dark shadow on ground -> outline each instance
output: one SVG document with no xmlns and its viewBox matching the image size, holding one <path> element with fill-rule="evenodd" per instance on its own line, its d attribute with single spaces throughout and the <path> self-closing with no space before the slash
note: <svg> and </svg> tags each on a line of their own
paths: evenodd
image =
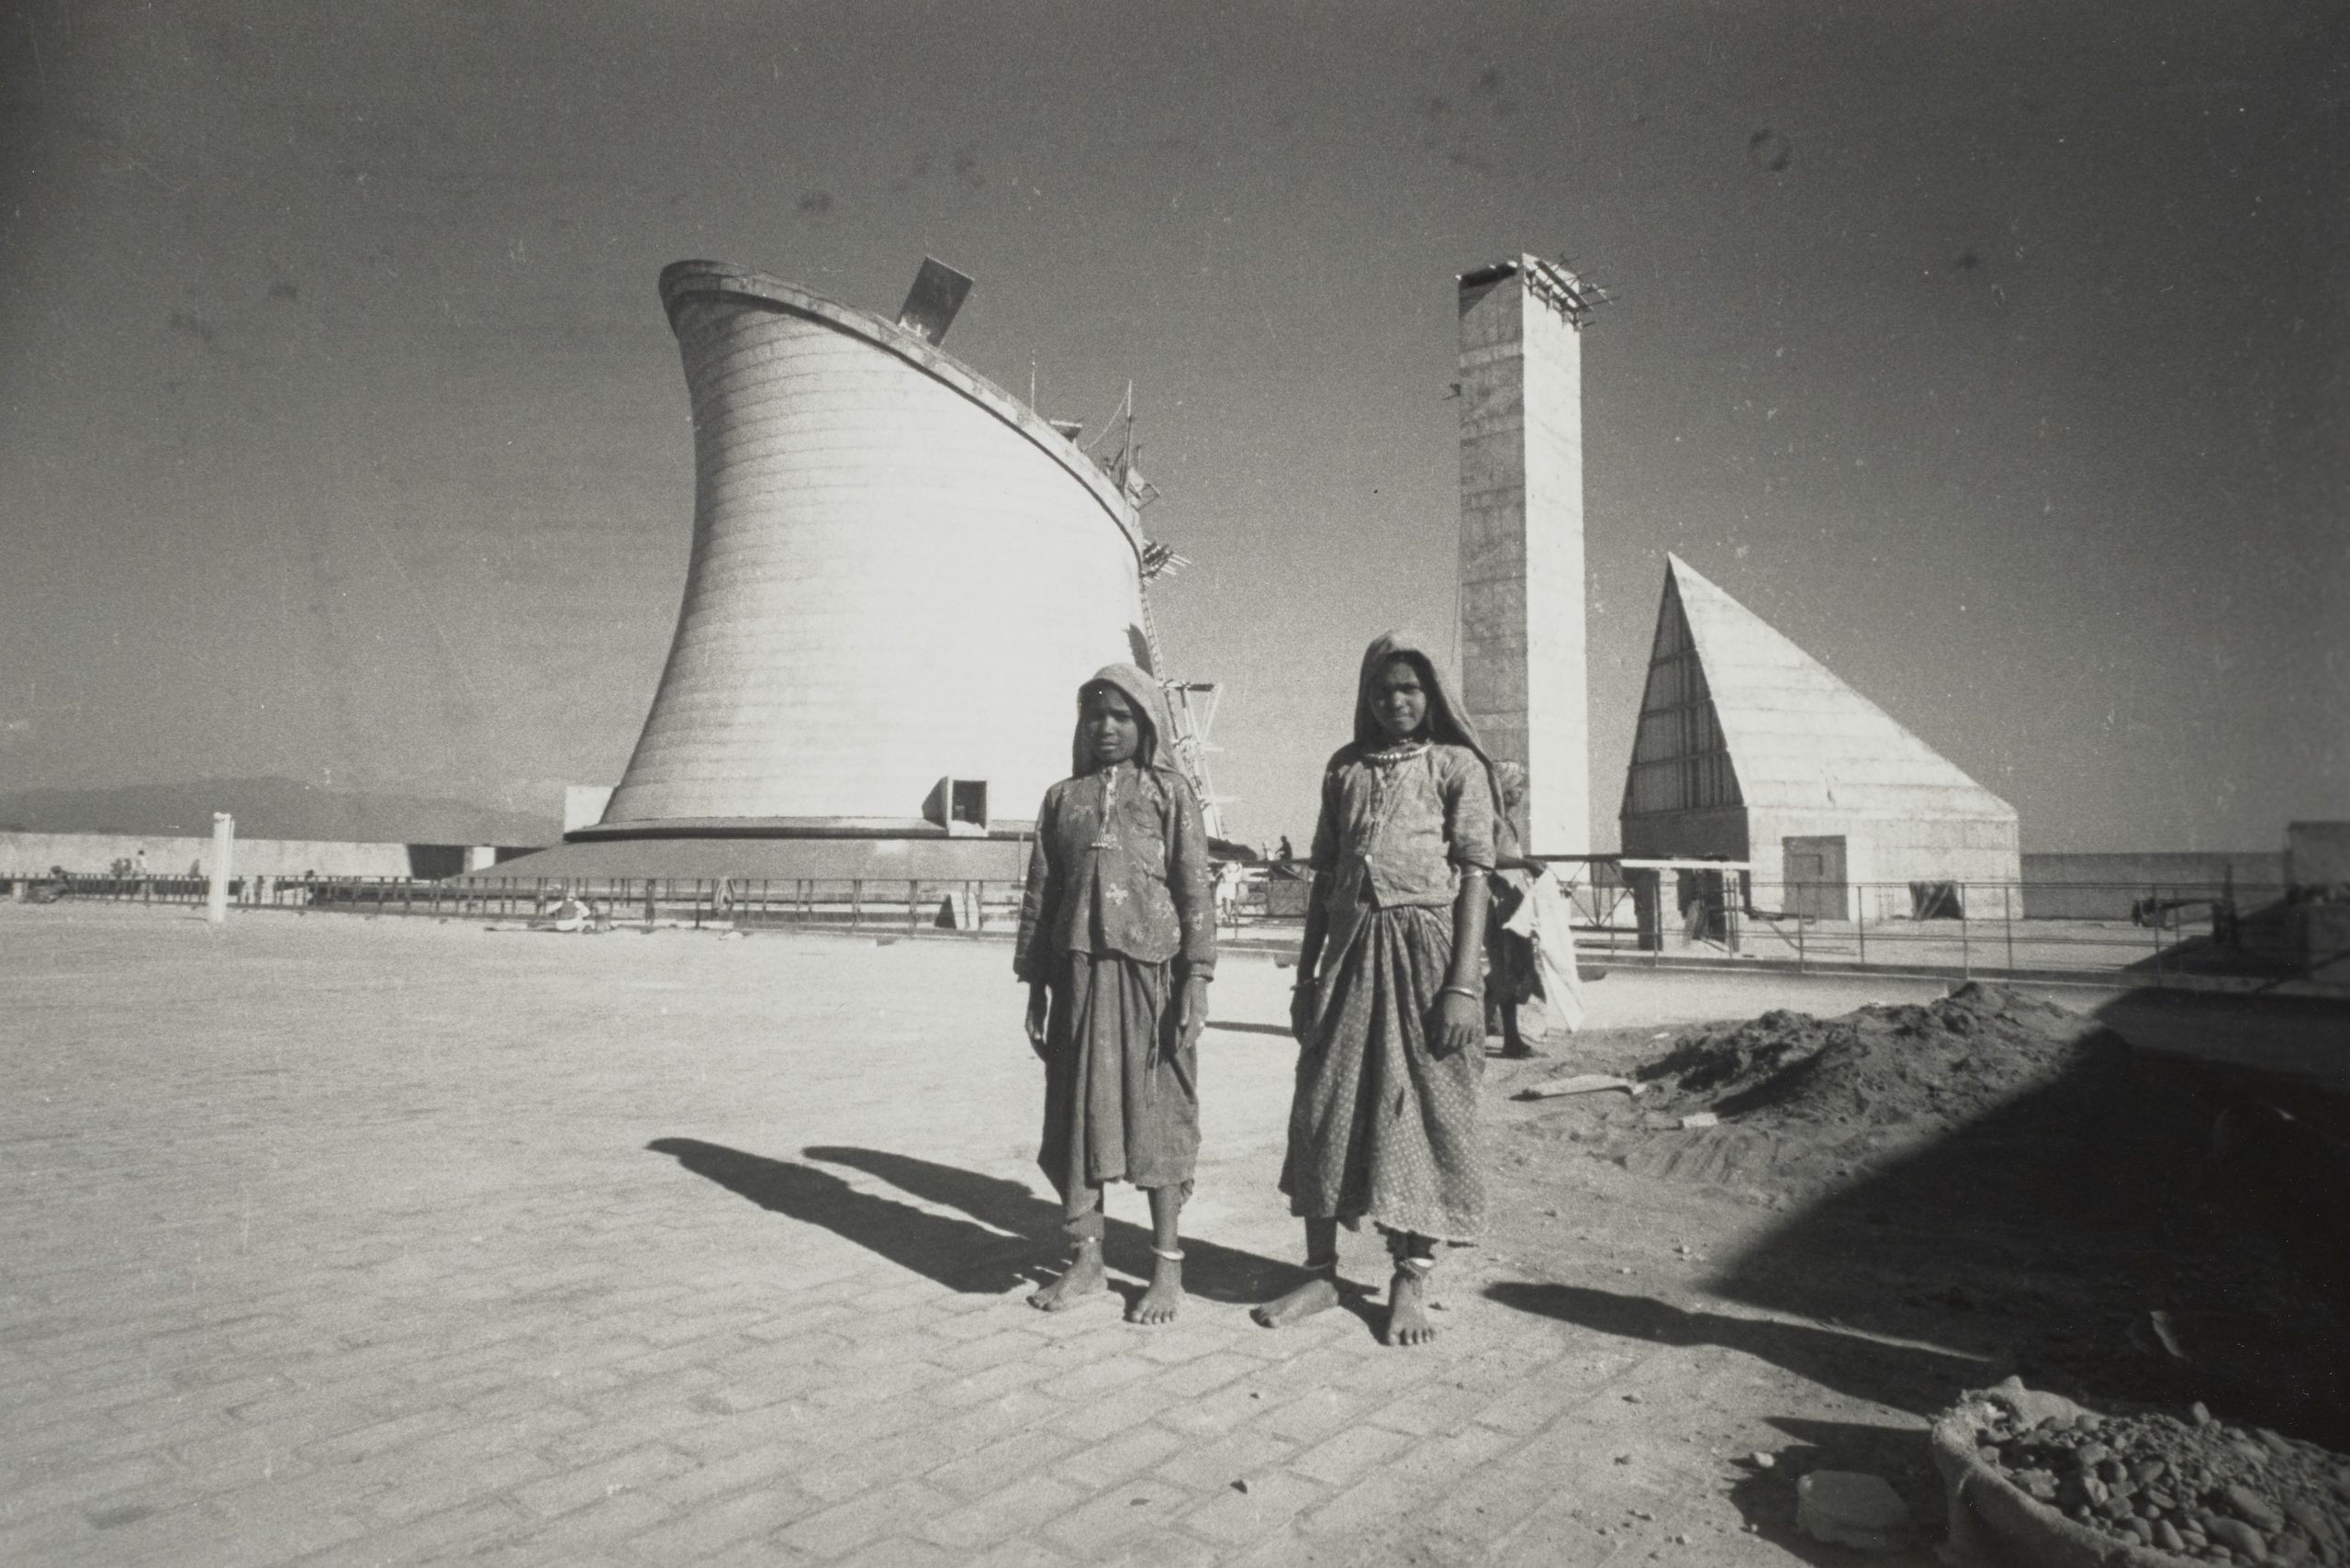
<svg viewBox="0 0 2350 1568">
<path fill-rule="evenodd" d="M 2292 957 L 2294 901 L 2281 887 L 2255 890 L 2238 887 L 2232 896 L 2187 898 L 2163 911 L 2154 944 L 2157 950 L 2124 966 L 2139 974 L 2230 976 L 2274 984 L 2294 979 L 2341 980 L 2340 968 L 2328 974 L 2324 967 L 2307 974 Z M 2232 911 L 2232 935 L 2223 942 L 2216 937 L 2214 913 L 2221 907 Z M 2144 925 L 2152 916 L 2143 900 L 2132 913 L 2133 923 Z"/>
<path fill-rule="evenodd" d="M 2196 1057 L 2275 1074 L 2288 1092 L 2299 1082 L 2350 1091 L 2350 1002 L 2311 996 L 2200 992 L 2174 988 L 2143 988 L 2115 996 L 2098 1009 L 2098 1018 L 2143 1052 Z M 2257 1086 L 2240 1081 L 2227 1086 L 2227 1093 L 2240 1094 Z"/>
<path fill-rule="evenodd" d="M 2350 1231 L 2341 1195 L 2350 1189 L 2350 1110 L 2341 1096 L 2308 1082 L 2235 1063 L 2277 1057 L 2254 1037 L 2276 1026 L 2237 1002 L 2153 1002 L 2125 996 L 2099 1014 L 2114 1026 L 2090 1036 L 2065 1075 L 1930 1141 L 1870 1148 L 1868 1128 L 1812 1126 L 1804 1136 L 1847 1150 L 1850 1167 L 1828 1182 L 1785 1190 L 1793 1211 L 1722 1265 L 1707 1284 L 1728 1300 L 1963 1349 L 1991 1361 L 1980 1375 L 1940 1367 L 1941 1398 L 1888 1402 L 1924 1411 L 2006 1373 L 2093 1405 L 2208 1403 L 2216 1413 L 2339 1446 L 2350 1433 Z M 2165 1009 L 2173 1052 L 2236 1031 L 2222 1064 L 2135 1049 L 2126 1038 L 2154 1007 Z M 1805 1373 L 1839 1387 L 1833 1367 Z"/>
<path fill-rule="evenodd" d="M 1036 1266 L 1044 1260 L 1036 1243 L 1024 1235 L 1006 1236 L 967 1222 L 933 1215 L 914 1206 L 857 1192 L 834 1173 L 687 1137 L 663 1137 L 647 1144 L 648 1149 L 674 1158 L 681 1166 L 768 1210 L 831 1230 L 913 1272 L 965 1294 L 1002 1294 L 1046 1277 Z"/>
<path fill-rule="evenodd" d="M 1262 1035 L 1288 1039 L 1292 1037 L 1292 1031 L 1288 1025 L 1210 1018 L 1205 1026 L 1208 1030 Z"/>
<path fill-rule="evenodd" d="M 2208 935 L 2196 934 L 2173 938 L 2158 954 L 2150 953 L 2121 967 L 2137 975 L 2229 977 L 2274 982 L 2300 978 L 2299 969 L 2286 957 L 2247 950 L 2241 946 L 2217 943 Z"/>
<path fill-rule="evenodd" d="M 802 1149 L 804 1158 L 859 1169 L 927 1202 L 958 1208 L 984 1226 L 1016 1234 L 1021 1255 L 1058 1270 L 1067 1255 L 1059 1204 L 1041 1199 L 1024 1184 L 897 1153 L 853 1147 L 820 1146 Z M 1253 1305 L 1291 1287 L 1305 1276 L 1294 1266 L 1188 1237 L 1182 1240 L 1186 1293 L 1221 1303 Z M 1112 1215 L 1105 1229 L 1104 1258 L 1112 1268 L 1147 1278 L 1152 1268 L 1151 1230 Z M 1124 1185 L 1112 1188 L 1110 1201 L 1142 1208 L 1145 1199 Z M 896 1209 L 903 1207 L 882 1199 L 867 1199 Z"/>
<path fill-rule="evenodd" d="M 1505 1305 L 1650 1345 L 1683 1346 L 1713 1345 L 1744 1352 L 1844 1394 L 1929 1416 L 1947 1403 L 1947 1390 L 1990 1382 L 1986 1364 L 1977 1359 L 1925 1348 L 1886 1344 L 1867 1337 L 1823 1327 L 1685 1310 L 1650 1297 L 1550 1282 L 1499 1282 L 1487 1286 L 1485 1294 Z"/>
</svg>

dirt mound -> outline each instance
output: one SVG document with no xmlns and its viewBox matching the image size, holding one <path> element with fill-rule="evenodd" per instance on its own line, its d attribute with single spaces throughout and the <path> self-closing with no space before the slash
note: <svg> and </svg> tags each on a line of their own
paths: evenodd
<svg viewBox="0 0 2350 1568">
<path fill-rule="evenodd" d="M 2079 1078 L 2127 1052 L 2121 1039 L 2080 1014 L 1998 986 L 1971 982 L 1928 1004 L 1870 1005 L 1830 1020 L 1786 1010 L 1684 1035 L 1666 1056 L 1636 1070 L 1651 1089 L 1642 1104 L 1658 1111 L 1707 1110 L 1750 1126 L 1953 1127 L 2024 1095 Z"/>
</svg>

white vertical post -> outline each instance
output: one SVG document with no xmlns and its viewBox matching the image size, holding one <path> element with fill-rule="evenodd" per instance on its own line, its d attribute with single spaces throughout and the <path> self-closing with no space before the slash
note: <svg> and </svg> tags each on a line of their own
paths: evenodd
<svg viewBox="0 0 2350 1568">
<path fill-rule="evenodd" d="M 214 812 L 213 849 L 211 860 L 207 918 L 216 925 L 225 924 L 231 868 L 234 831 L 233 816 L 226 812 Z"/>
</svg>

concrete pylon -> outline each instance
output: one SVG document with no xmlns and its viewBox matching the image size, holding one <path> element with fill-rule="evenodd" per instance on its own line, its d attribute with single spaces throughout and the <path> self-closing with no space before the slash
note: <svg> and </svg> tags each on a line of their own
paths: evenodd
<svg viewBox="0 0 2350 1568">
<path fill-rule="evenodd" d="M 1527 255 L 1460 275 L 1459 282 L 1460 409 L 1460 635 L 1464 703 L 1494 756 L 1521 764 L 1528 776 L 1517 819 L 1526 849 L 1535 854 L 1584 854 L 1591 846 L 1580 334 L 1601 293 L 1561 265 Z"/>
<path fill-rule="evenodd" d="M 215 925 L 226 924 L 229 889 L 233 874 L 234 820 L 230 813 L 216 812 L 213 815 L 212 857 L 209 871 L 207 919 Z"/>
</svg>

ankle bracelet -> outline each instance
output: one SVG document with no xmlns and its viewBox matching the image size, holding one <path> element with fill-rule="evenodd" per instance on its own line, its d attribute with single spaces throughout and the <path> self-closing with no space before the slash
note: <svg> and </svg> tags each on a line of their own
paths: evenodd
<svg viewBox="0 0 2350 1568">
<path fill-rule="evenodd" d="M 1308 1258 L 1302 1266 L 1308 1271 L 1335 1273 L 1339 1266 L 1339 1260 L 1335 1255 L 1326 1259 L 1318 1260 Z"/>
<path fill-rule="evenodd" d="M 1424 1276 L 1435 1267 L 1436 1261 L 1433 1258 L 1424 1259 L 1407 1255 L 1398 1256 L 1395 1260 L 1399 1268 L 1409 1268 L 1416 1274 Z"/>
<path fill-rule="evenodd" d="M 1186 1256 L 1181 1249 L 1165 1249 L 1153 1245 L 1149 1249 L 1158 1258 L 1171 1261 L 1181 1261 Z"/>
</svg>

